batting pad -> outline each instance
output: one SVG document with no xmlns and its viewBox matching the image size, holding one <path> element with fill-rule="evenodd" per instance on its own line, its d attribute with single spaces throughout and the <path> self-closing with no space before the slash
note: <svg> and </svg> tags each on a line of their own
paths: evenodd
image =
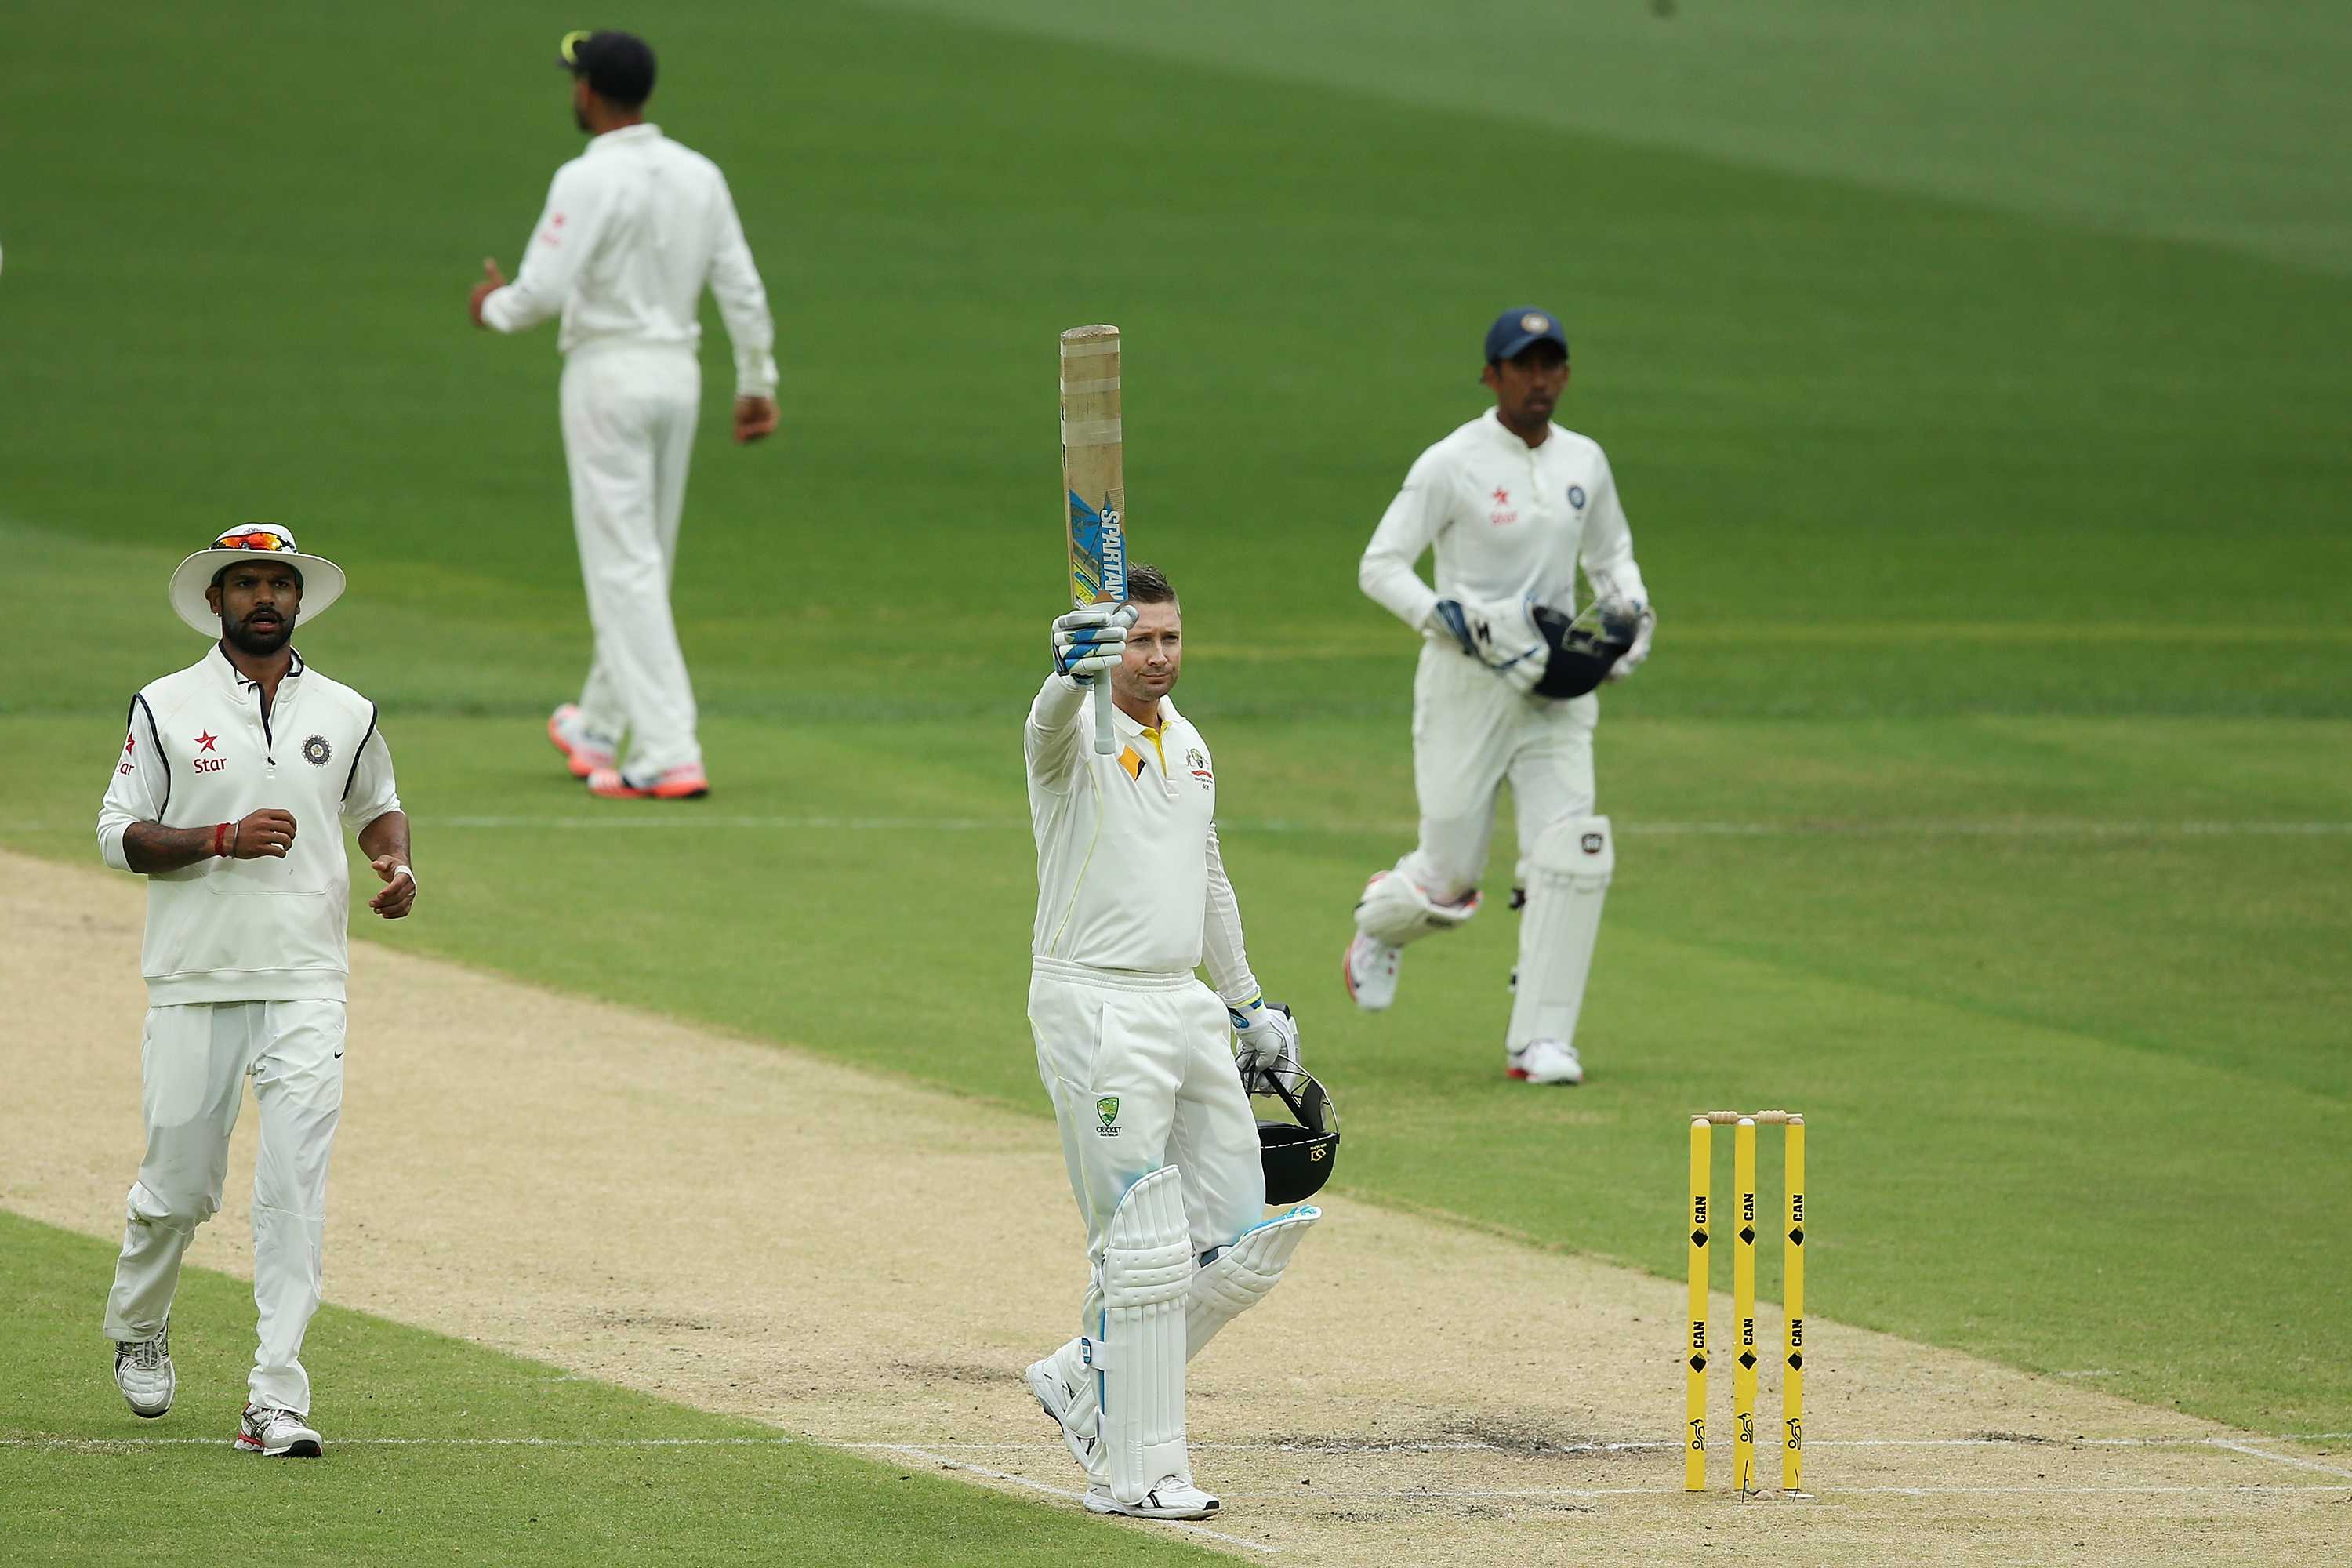
<svg viewBox="0 0 2352 1568">
<path fill-rule="evenodd" d="M 1514 1052 L 1540 1038 L 1572 1044 L 1597 938 L 1605 895 L 1613 871 L 1613 835 L 1607 816 L 1567 818 L 1543 832 L 1528 861 L 1527 901 L 1522 914 L 1515 1002 L 1506 1040 Z"/>
<path fill-rule="evenodd" d="M 1167 1165 L 1146 1175 L 1126 1194 L 1109 1220 L 1103 1256 L 1100 1341 L 1089 1349 L 1095 1365 L 1105 1477 L 1116 1501 L 1138 1505 L 1165 1477 L 1191 1477 L 1185 1442 L 1185 1299 L 1195 1266 L 1177 1168 Z"/>
<path fill-rule="evenodd" d="M 1184 1315 L 1187 1357 L 1197 1355 L 1225 1324 L 1263 1300 L 1280 1279 L 1295 1249 L 1322 1212 L 1312 1205 L 1302 1205 L 1276 1216 L 1260 1221 L 1192 1277 Z"/>
<path fill-rule="evenodd" d="M 1476 911 L 1479 900 L 1475 894 L 1461 904 L 1439 904 L 1401 872 L 1391 871 L 1377 874 L 1368 884 L 1356 910 L 1357 929 L 1363 934 L 1392 946 L 1402 947 L 1438 931 L 1453 929 L 1467 921 Z"/>
</svg>

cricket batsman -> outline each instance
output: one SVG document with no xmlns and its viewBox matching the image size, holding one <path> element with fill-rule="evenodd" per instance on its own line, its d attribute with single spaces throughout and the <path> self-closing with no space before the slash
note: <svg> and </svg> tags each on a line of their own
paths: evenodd
<svg viewBox="0 0 2352 1568">
<path fill-rule="evenodd" d="M 1135 563 L 1127 574 L 1130 626 L 1112 604 L 1072 612 L 1052 624 L 1054 668 L 1030 709 L 1024 737 L 1039 883 L 1028 1008 L 1041 1079 L 1054 1103 L 1069 1180 L 1087 1226 L 1089 1273 L 1077 1337 L 1027 1368 L 1026 1381 L 1087 1476 L 1087 1510 L 1166 1521 L 1206 1518 L 1220 1506 L 1192 1477 L 1185 1442 L 1185 1365 L 1228 1321 L 1265 1297 L 1319 1211 L 1306 1205 L 1268 1219 L 1260 1144 L 1245 1084 L 1265 1071 L 1298 1069 L 1298 1033 L 1286 1010 L 1264 1003 L 1246 955 L 1238 910 L 1214 830 L 1215 782 L 1208 743 L 1169 700 L 1181 668 L 1181 611 L 1174 590 L 1157 568 Z M 1110 681 L 1117 743 L 1114 756 L 1096 752 L 1088 699 L 1095 680 Z M 1193 975 L 1205 961 L 1214 992 Z"/>
<path fill-rule="evenodd" d="M 592 138 L 584 153 L 558 169 L 517 277 L 509 285 L 493 259 L 470 297 L 474 323 L 506 334 L 526 331 L 561 312 L 561 410 L 578 547 L 594 638 L 594 657 L 578 703 L 558 706 L 549 722 L 549 737 L 593 795 L 621 799 L 701 797 L 709 792 L 693 691 L 673 620 L 670 594 L 700 394 L 698 298 L 709 285 L 733 343 L 737 382 L 732 427 L 738 444 L 761 440 L 778 427 L 772 324 L 765 294 L 724 178 L 712 161 L 668 139 L 643 116 L 656 70 L 653 49 L 627 32 L 569 33 L 558 62 L 572 74 L 574 121 Z"/>
<path fill-rule="evenodd" d="M 255 523 L 221 535 L 174 570 L 169 598 L 184 622 L 214 641 L 200 661 L 145 686 L 130 703 L 129 731 L 98 816 L 99 847 L 107 864 L 149 879 L 142 966 L 149 994 L 141 1055 L 146 1140 L 104 1317 L 119 1387 L 136 1415 L 162 1417 L 176 1393 L 168 1323 L 182 1259 L 196 1228 L 217 1211 L 244 1084 L 250 1078 L 260 1127 L 252 1208 L 258 1338 L 236 1448 L 268 1457 L 319 1458 L 323 1441 L 310 1419 L 311 1386 L 299 1352 L 320 1300 L 324 1190 L 343 1090 L 349 874 L 337 825 L 354 835 L 383 887 L 369 906 L 382 919 L 406 918 L 417 896 L 408 828 L 373 703 L 308 666 L 289 638 L 341 596 L 345 577 L 331 561 L 300 552 L 287 529 Z"/>
<path fill-rule="evenodd" d="M 1505 1042 L 1507 1076 L 1534 1084 L 1580 1084 L 1585 1075 L 1574 1036 L 1614 860 L 1610 820 L 1596 813 L 1592 741 L 1600 707 L 1594 685 L 1628 675 L 1646 658 L 1656 623 L 1607 458 L 1598 443 L 1551 422 L 1570 374 L 1567 339 L 1554 314 L 1527 306 L 1504 311 L 1486 334 L 1484 381 L 1495 405 L 1422 453 L 1361 555 L 1361 589 L 1423 637 L 1414 689 L 1413 756 L 1421 828 L 1417 847 L 1368 883 L 1355 910 L 1356 932 L 1344 955 L 1344 981 L 1360 1008 L 1380 1012 L 1394 1001 L 1403 948 L 1475 916 L 1500 785 L 1508 780 L 1517 810 L 1519 854 L 1512 907 L 1521 911 L 1514 1001 Z M 1575 613 L 1580 564 L 1593 594 L 1585 614 Z M 1434 586 L 1416 574 L 1420 557 L 1434 551 Z"/>
</svg>

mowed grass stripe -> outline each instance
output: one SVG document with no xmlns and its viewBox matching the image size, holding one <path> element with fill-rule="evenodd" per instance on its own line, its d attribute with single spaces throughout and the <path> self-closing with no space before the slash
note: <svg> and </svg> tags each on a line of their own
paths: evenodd
<svg viewBox="0 0 2352 1568">
<path fill-rule="evenodd" d="M 0 1290 L 12 1304 L 4 1380 L 0 1378 L 0 1489 L 10 1499 L 11 1563 L 113 1562 L 128 1552 L 189 1563 L 247 1563 L 257 1540 L 281 1554 L 392 1564 L 476 1561 L 557 1565 L 589 1561 L 966 1563 L 1197 1563 L 1217 1560 L 1194 1547 L 940 1479 L 934 1468 L 856 1457 L 338 1307 L 322 1309 L 305 1348 L 328 1457 L 317 1462 L 260 1460 L 230 1449 L 250 1349 L 250 1283 L 200 1268 L 184 1271 L 173 1321 L 178 1401 L 161 1422 L 141 1422 L 125 1409 L 110 1378 L 110 1350 L 96 1331 L 112 1253 L 105 1245 L 0 1212 Z M 182 1444 L 156 1438 L 193 1426 L 218 1434 Z"/>
</svg>

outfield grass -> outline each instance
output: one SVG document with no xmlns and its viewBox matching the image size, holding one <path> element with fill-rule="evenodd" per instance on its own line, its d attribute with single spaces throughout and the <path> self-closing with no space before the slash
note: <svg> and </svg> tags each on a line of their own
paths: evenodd
<svg viewBox="0 0 2352 1568">
<path fill-rule="evenodd" d="M 353 594 L 303 647 L 383 703 L 429 888 L 419 919 L 386 940 L 800 1044 L 1042 1111 L 1020 1013 L 1031 877 L 1013 735 L 1053 599 L 1051 334 L 1088 319 L 1128 328 L 1135 541 L 1185 587 L 1194 663 L 1181 696 L 1217 745 L 1230 854 L 1267 985 L 1294 1001 L 1349 1114 L 1348 1188 L 1672 1272 L 1682 1111 L 1730 1099 L 1800 1101 L 1813 1116 L 1814 1310 L 2271 1430 L 2352 1427 L 2351 1238 L 2335 1213 L 2348 1115 L 2345 770 L 2350 761 L 2341 279 L 2239 248 L 2155 237 L 2044 199 L 1969 205 L 1773 150 L 1775 173 L 1624 132 L 1406 101 L 1361 79 L 1268 87 L 1262 62 L 1163 59 L 897 11 L 700 5 L 665 16 L 663 121 L 727 166 L 779 310 L 786 431 L 762 450 L 725 448 L 711 401 L 678 589 L 719 792 L 703 809 L 589 808 L 536 731 L 586 654 L 554 432 L 552 340 L 491 341 L 463 326 L 462 294 L 485 247 L 510 260 L 551 167 L 577 146 L 544 69 L 545 19 L 421 5 L 411 26 L 469 47 L 351 67 L 341 27 L 270 14 L 204 105 L 164 89 L 196 39 L 262 11 L 143 8 L 101 48 L 62 10 L 25 26 L 26 155 L 0 167 L 13 409 L 0 424 L 0 540 L 23 564 L 30 678 L 0 690 L 5 842 L 80 859 L 127 692 L 197 649 L 162 606 L 168 564 L 224 519 L 275 515 L 352 568 Z M 1561 309 L 1578 349 L 1565 418 L 1609 444 L 1663 618 L 1656 660 L 1607 700 L 1601 784 L 1625 838 L 1586 1031 L 1595 1081 L 1570 1097 L 1511 1090 L 1495 1070 L 1512 925 L 1498 905 L 1457 939 L 1414 952 L 1396 1013 L 1356 1017 L 1334 973 L 1356 886 L 1405 847 L 1407 637 L 1354 593 L 1354 555 L 1414 451 L 1476 407 L 1473 341 L 1494 308 L 1526 298 Z M 1055 81 L 1116 80 L 1102 140 L 1074 152 Z M 2226 139 L 2174 153 L 2184 181 L 2249 184 Z M 2027 108 L 1990 88 L 1964 106 L 1988 137 Z M 2179 72 L 2200 58 L 2193 30 L 2134 37 Z M 2053 28 L 2038 72 L 2088 63 L 2081 33 Z M 2333 80 L 2352 53 L 2317 29 L 2297 41 Z M 2343 223 L 2340 189 L 2305 190 L 2313 226 Z M 2115 75 L 2085 68 L 2081 114 L 2095 118 Z M 2282 121 L 2273 152 L 2301 168 L 2310 151 Z"/>
<path fill-rule="evenodd" d="M 1188 1544 L 1110 1530 L 1074 1510 L 1041 1509 L 919 1469 L 885 1466 L 787 1438 L 772 1427 L 693 1410 L 331 1305 L 314 1321 L 304 1353 L 318 1387 L 313 1416 L 328 1450 L 322 1461 L 264 1460 L 232 1448 L 251 1352 L 250 1284 L 209 1270 L 187 1269 L 174 1307 L 173 1348 L 179 1391 L 172 1414 L 150 1422 L 131 1415 L 114 1389 L 96 1319 L 112 1255 L 103 1244 L 0 1214 L 0 1289 L 10 1307 L 0 1392 L 0 1490 L 8 1500 L 10 1563 L 121 1562 L 130 1542 L 144 1560 L 236 1565 L 264 1555 L 376 1563 L 468 1562 L 554 1565 L 594 1562 L 838 1563 L 1195 1563 L 1220 1560 Z"/>
</svg>

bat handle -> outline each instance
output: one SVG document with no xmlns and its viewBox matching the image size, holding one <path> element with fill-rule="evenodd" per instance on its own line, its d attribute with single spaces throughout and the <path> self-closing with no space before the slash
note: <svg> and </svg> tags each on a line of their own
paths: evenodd
<svg viewBox="0 0 2352 1568">
<path fill-rule="evenodd" d="M 1113 721 L 1113 705 L 1108 671 L 1097 677 L 1092 697 L 1094 722 L 1094 750 L 1098 755 L 1113 755 L 1118 748 Z"/>
</svg>

